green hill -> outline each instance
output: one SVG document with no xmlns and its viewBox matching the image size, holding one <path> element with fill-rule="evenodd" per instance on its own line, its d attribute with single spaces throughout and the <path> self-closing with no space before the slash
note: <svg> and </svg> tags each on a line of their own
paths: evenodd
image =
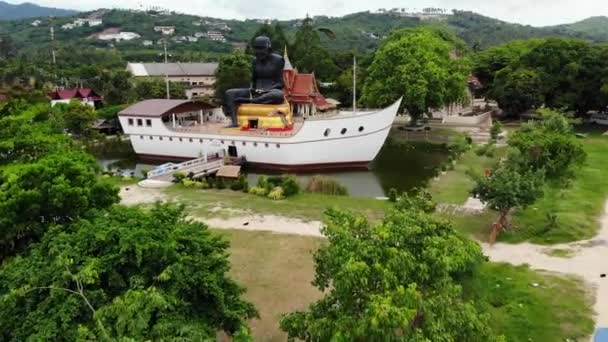
<svg viewBox="0 0 608 342">
<path fill-rule="evenodd" d="M 602 16 L 593 17 L 571 24 L 557 26 L 557 28 L 577 33 L 583 34 L 589 37 L 595 41 L 601 42 L 605 42 L 608 38 L 608 17 Z"/>
<path fill-rule="evenodd" d="M 378 47 L 382 39 L 394 29 L 424 25 L 433 25 L 445 27 L 453 31 L 473 49 L 482 49 L 517 39 L 540 38 L 554 36 L 562 36 L 598 42 L 608 42 L 608 18 L 592 18 L 575 24 L 541 28 L 504 22 L 472 12 L 455 10 L 451 13 L 442 12 L 435 16 L 427 17 L 392 11 L 355 13 L 340 17 L 317 16 L 313 18 L 315 26 L 331 29 L 336 33 L 336 40 L 331 41 L 322 36 L 323 44 L 333 52 L 357 50 L 363 52 L 369 52 Z M 223 43 L 199 39 L 198 42 L 171 42 L 170 50 L 175 51 L 219 54 L 231 51 L 233 47 L 230 43 L 242 43 L 248 41 L 261 24 L 259 20 L 229 20 L 174 13 L 167 13 L 115 10 L 103 10 L 103 25 L 93 27 L 83 26 L 69 30 L 61 29 L 61 25 L 68 23 L 79 17 L 85 17 L 91 13 L 82 13 L 77 16 L 54 19 L 57 45 L 71 47 L 75 46 L 118 49 L 122 51 L 136 51 L 139 60 L 149 60 L 158 58 L 158 44 L 144 48 L 142 40 L 150 40 L 156 43 L 162 36 L 153 30 L 155 25 L 175 26 L 176 30 L 174 37 L 191 36 L 198 32 L 216 31 L 224 24 L 230 28 L 223 28 L 223 32 L 229 42 Z M 0 35 L 8 35 L 20 51 L 26 53 L 38 53 L 49 45 L 49 23 L 46 19 L 38 26 L 31 26 L 31 20 L 23 20 L 0 21 Z M 91 36 L 109 27 L 139 33 L 142 38 L 127 42 L 113 43 L 100 41 Z M 289 38 L 293 38 L 302 20 L 279 21 Z"/>
<path fill-rule="evenodd" d="M 0 20 L 8 20 L 41 17 L 55 16 L 57 17 L 74 15 L 78 11 L 63 9 L 45 7 L 30 3 L 15 4 L 10 4 L 0 0 Z"/>
</svg>

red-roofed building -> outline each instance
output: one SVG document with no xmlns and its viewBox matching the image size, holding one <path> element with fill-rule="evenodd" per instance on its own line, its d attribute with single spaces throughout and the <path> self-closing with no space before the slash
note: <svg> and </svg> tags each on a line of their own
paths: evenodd
<svg viewBox="0 0 608 342">
<path fill-rule="evenodd" d="M 103 99 L 103 97 L 94 92 L 92 89 L 86 88 L 74 88 L 72 89 L 56 90 L 48 94 L 51 100 L 51 107 L 58 103 L 64 103 L 68 104 L 71 100 L 78 100 L 85 104 L 89 105 L 97 109 Z"/>
<path fill-rule="evenodd" d="M 284 54 L 285 62 L 284 72 L 283 76 L 285 85 L 284 90 L 285 94 L 293 109 L 294 114 L 300 114 L 306 116 L 313 115 L 318 111 L 324 111 L 336 108 L 336 105 L 327 101 L 319 91 L 314 74 L 304 74 L 298 73 L 297 69 L 293 68 L 287 55 L 287 50 Z"/>
</svg>

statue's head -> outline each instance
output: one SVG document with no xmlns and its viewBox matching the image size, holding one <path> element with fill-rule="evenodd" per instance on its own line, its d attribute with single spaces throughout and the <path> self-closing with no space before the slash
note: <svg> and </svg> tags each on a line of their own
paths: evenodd
<svg viewBox="0 0 608 342">
<path fill-rule="evenodd" d="M 264 59 L 272 52 L 271 45 L 271 39 L 265 36 L 258 36 L 253 40 L 252 47 L 255 55 L 257 59 Z"/>
</svg>

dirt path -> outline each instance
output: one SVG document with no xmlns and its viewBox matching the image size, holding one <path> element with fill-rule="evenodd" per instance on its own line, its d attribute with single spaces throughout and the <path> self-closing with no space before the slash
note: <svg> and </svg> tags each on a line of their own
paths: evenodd
<svg viewBox="0 0 608 342">
<path fill-rule="evenodd" d="M 596 327 L 608 327 L 608 278 L 600 276 L 608 274 L 608 200 L 604 209 L 604 213 L 600 221 L 601 227 L 599 234 L 593 239 L 573 243 L 548 246 L 541 246 L 525 243 L 516 245 L 502 244 L 496 244 L 491 247 L 485 243 L 481 244 L 485 253 L 493 261 L 506 262 L 517 265 L 526 264 L 535 269 L 552 271 L 561 273 L 578 275 L 595 288 L 596 294 L 595 310 L 596 314 Z M 545 253 L 552 249 L 569 249 L 575 253 L 569 258 L 553 257 Z"/>
<path fill-rule="evenodd" d="M 516 265 L 527 264 L 533 269 L 544 270 L 566 274 L 573 274 L 581 277 L 595 288 L 596 292 L 595 310 L 596 314 L 596 327 L 608 327 L 608 278 L 601 278 L 601 274 L 608 274 L 608 200 L 601 219 L 601 228 L 599 234 L 593 239 L 573 243 L 548 246 L 542 246 L 525 243 L 514 245 L 501 243 L 490 246 L 486 243 L 481 243 L 484 252 L 492 261 L 505 262 Z M 322 237 L 320 230 L 323 224 L 318 221 L 308 221 L 272 215 L 243 215 L 225 219 L 219 218 L 203 219 L 209 226 L 218 229 L 232 229 L 256 231 L 269 231 L 284 234 L 289 234 Z M 166 198 L 161 189 L 151 189 L 132 186 L 127 191 L 124 187 L 120 193 L 123 204 L 131 205 L 155 202 Z M 552 249 L 567 249 L 573 251 L 573 255 L 569 258 L 555 257 L 545 254 Z"/>
</svg>

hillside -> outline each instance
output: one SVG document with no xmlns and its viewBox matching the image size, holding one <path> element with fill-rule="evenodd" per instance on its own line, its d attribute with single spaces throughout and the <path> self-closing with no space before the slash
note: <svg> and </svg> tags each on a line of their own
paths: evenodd
<svg viewBox="0 0 608 342">
<path fill-rule="evenodd" d="M 9 20 L 53 16 L 57 17 L 70 16 L 76 14 L 78 11 L 63 9 L 45 7 L 30 3 L 25 3 L 14 5 L 0 0 L 0 20 Z"/>
<path fill-rule="evenodd" d="M 578 33 L 584 34 L 588 36 L 595 41 L 602 42 L 600 41 L 605 41 L 608 36 L 608 17 L 602 16 L 593 17 L 571 24 L 561 25 L 556 27 L 556 28 Z"/>
<path fill-rule="evenodd" d="M 66 47 L 83 46 L 101 48 L 116 48 L 123 51 L 135 51 L 140 61 L 158 59 L 158 42 L 163 36 L 154 30 L 154 26 L 175 26 L 175 32 L 169 44 L 172 51 L 220 54 L 231 51 L 235 45 L 248 41 L 261 24 L 261 20 L 228 20 L 167 12 L 152 12 L 113 10 L 100 10 L 54 20 L 57 44 Z M 313 18 L 315 26 L 331 29 L 336 33 L 336 40 L 331 41 L 322 35 L 321 39 L 326 48 L 335 52 L 357 50 L 364 53 L 372 51 L 379 46 L 382 39 L 394 29 L 424 25 L 432 25 L 444 27 L 453 31 L 474 50 L 482 49 L 517 39 L 540 38 L 554 36 L 576 38 L 599 42 L 608 42 L 608 25 L 601 24 L 608 18 L 594 18 L 575 24 L 541 28 L 509 23 L 467 11 L 454 11 L 450 14 L 443 12 L 437 15 L 428 17 L 393 11 L 373 12 L 368 11 L 337 17 L 318 16 Z M 49 44 L 49 22 L 46 18 L 37 26 L 32 25 L 31 18 L 22 20 L 0 21 L 0 35 L 8 35 L 22 53 L 37 52 Z M 94 36 L 107 29 L 138 33 L 142 38 L 116 43 L 98 40 Z M 87 25 L 66 29 L 61 27 L 73 22 L 79 18 L 91 17 L 103 17 L 103 23 L 94 27 Z M 302 20 L 279 21 L 288 37 L 292 40 Z M 189 39 L 199 34 L 203 34 L 209 31 L 218 31 L 226 37 L 226 43 L 204 39 Z M 152 41 L 147 46 L 142 45 L 145 40 Z"/>
</svg>

